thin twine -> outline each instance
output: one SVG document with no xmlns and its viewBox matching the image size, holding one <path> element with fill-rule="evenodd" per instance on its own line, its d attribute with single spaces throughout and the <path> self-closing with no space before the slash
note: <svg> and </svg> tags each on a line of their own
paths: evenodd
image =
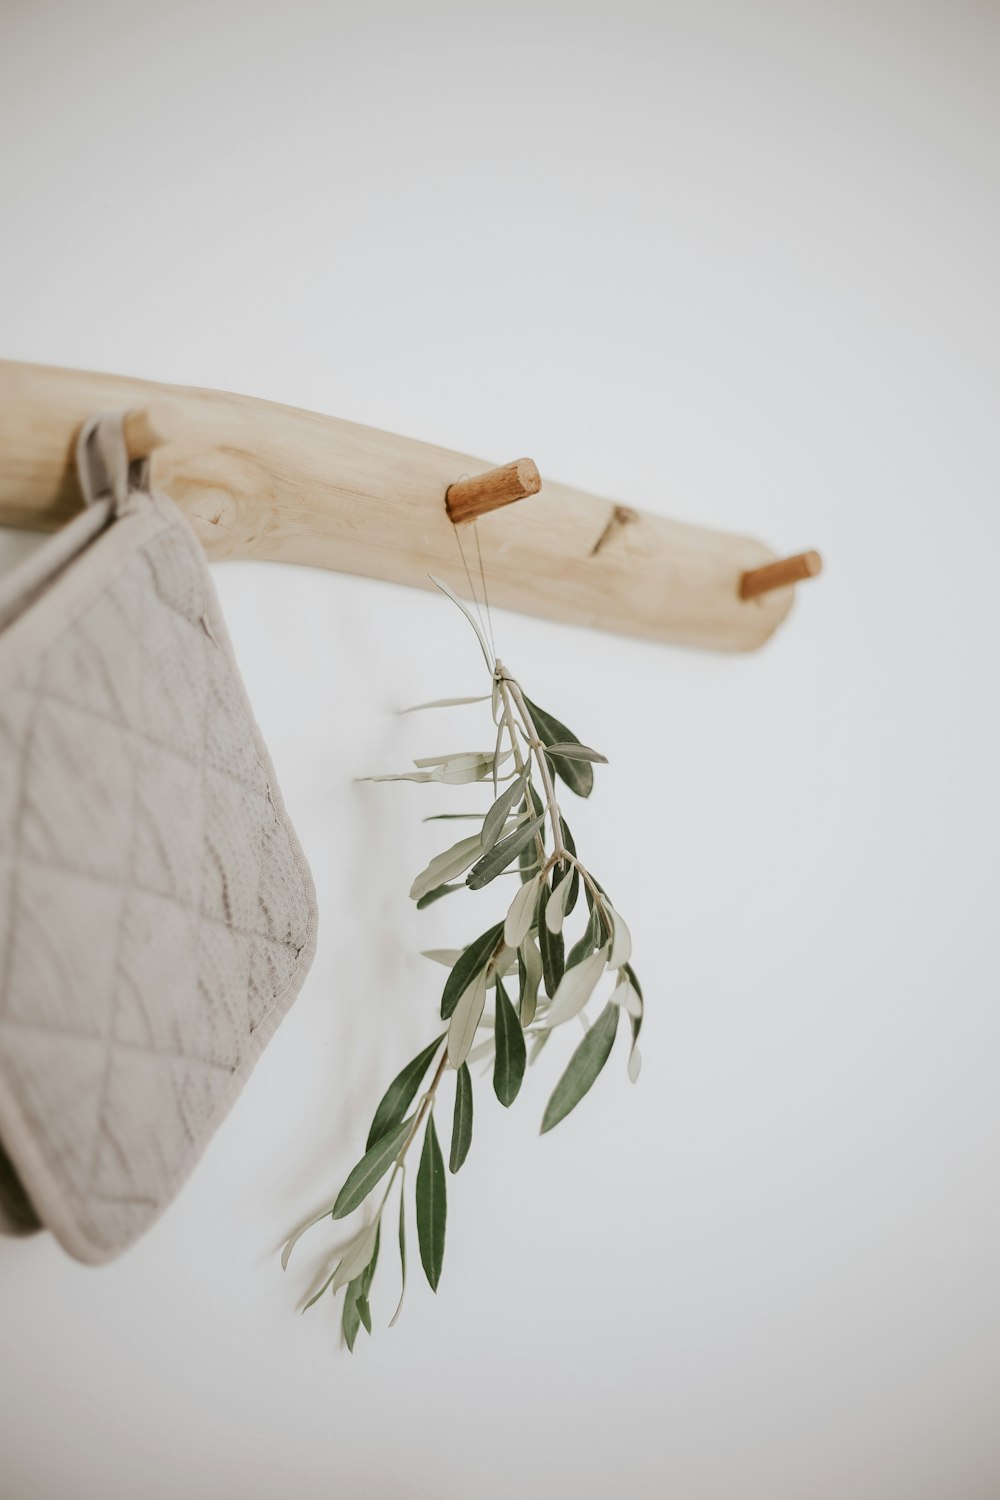
<svg viewBox="0 0 1000 1500">
<path fill-rule="evenodd" d="M 471 595 L 482 629 L 489 639 L 492 652 L 495 660 L 496 652 L 486 579 L 478 530 L 478 521 L 473 521 L 473 528 L 475 533 L 479 571 L 482 584 L 483 598 L 486 613 L 485 620 L 462 540 L 459 526 L 453 526 L 454 532 L 468 582 Z"/>
</svg>

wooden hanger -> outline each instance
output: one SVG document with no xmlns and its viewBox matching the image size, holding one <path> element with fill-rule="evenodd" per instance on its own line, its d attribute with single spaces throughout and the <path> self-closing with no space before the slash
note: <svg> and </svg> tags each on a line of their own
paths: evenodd
<svg viewBox="0 0 1000 1500">
<path fill-rule="evenodd" d="M 126 437 L 134 457 L 151 456 L 153 482 L 183 509 L 213 561 L 241 558 L 293 562 L 428 588 L 432 572 L 468 596 L 454 529 L 475 519 L 492 603 L 527 613 L 665 642 L 733 651 L 758 648 L 792 607 L 794 583 L 820 571 L 815 551 L 780 559 L 759 541 L 669 520 L 542 479 L 530 458 L 495 469 L 473 457 L 345 421 L 240 395 L 0 360 L 0 525 L 43 530 L 57 528 L 80 507 L 73 448 L 81 422 L 101 411 L 127 409 Z"/>
</svg>

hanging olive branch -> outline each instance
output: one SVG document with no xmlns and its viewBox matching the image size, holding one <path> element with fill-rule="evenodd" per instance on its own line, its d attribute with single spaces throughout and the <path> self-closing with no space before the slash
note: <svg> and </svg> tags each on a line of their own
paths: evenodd
<svg viewBox="0 0 1000 1500">
<path fill-rule="evenodd" d="M 610 1056 L 624 1010 L 632 1032 L 627 1074 L 634 1083 L 640 1071 L 638 1041 L 643 1015 L 642 991 L 632 966 L 630 932 L 604 889 L 579 858 L 555 791 L 557 781 L 583 799 L 593 792 L 594 766 L 606 757 L 582 744 L 566 726 L 532 702 L 492 651 L 479 624 L 446 585 L 434 579 L 474 626 L 492 681 L 491 694 L 416 705 L 422 709 L 491 701 L 496 734 L 493 750 L 464 752 L 414 761 L 415 771 L 366 780 L 403 780 L 458 785 L 493 780 L 493 800 L 485 812 L 435 814 L 425 821 L 473 819 L 480 828 L 433 858 L 409 891 L 419 909 L 461 888 L 482 889 L 502 875 L 516 872 L 521 883 L 503 918 L 461 949 L 426 951 L 449 969 L 439 1009 L 446 1026 L 390 1083 L 375 1112 L 364 1152 L 332 1204 L 288 1239 L 281 1258 L 284 1267 L 299 1236 L 324 1219 L 340 1220 L 354 1213 L 389 1174 L 376 1211 L 340 1252 L 335 1268 L 306 1304 L 306 1308 L 346 1287 L 341 1326 L 351 1351 L 360 1327 L 372 1330 L 369 1294 L 379 1255 L 382 1218 L 398 1178 L 398 1235 L 403 1287 L 390 1327 L 400 1315 L 406 1283 L 406 1161 L 423 1129 L 415 1196 L 418 1248 L 427 1281 L 436 1291 L 442 1270 L 446 1223 L 446 1172 L 433 1113 L 445 1075 L 455 1078 L 448 1167 L 454 1175 L 465 1162 L 473 1137 L 473 1090 L 469 1064 L 492 1061 L 493 1091 L 506 1108 L 518 1096 L 529 1059 L 533 1063 L 554 1031 L 578 1017 L 585 1030 L 544 1110 L 541 1131 L 552 1130 L 588 1092 Z M 582 890 L 587 913 L 582 932 L 567 954 L 563 926 L 576 910 Z M 611 975 L 611 990 L 592 1024 L 586 1013 L 605 975 Z M 416 1098 L 432 1067 L 430 1084 Z M 485 1008 L 493 991 L 493 1015 Z"/>
</svg>

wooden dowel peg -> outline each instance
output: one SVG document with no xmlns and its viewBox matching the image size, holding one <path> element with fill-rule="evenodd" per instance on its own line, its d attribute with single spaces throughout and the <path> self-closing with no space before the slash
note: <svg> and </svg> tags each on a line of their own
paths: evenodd
<svg viewBox="0 0 1000 1500">
<path fill-rule="evenodd" d="M 790 585 L 818 575 L 822 568 L 822 560 L 818 551 L 810 550 L 745 572 L 740 576 L 739 597 L 746 600 L 760 597 L 773 590 Z"/>
<path fill-rule="evenodd" d="M 539 492 L 541 488 L 541 478 L 534 462 L 529 458 L 523 458 L 506 465 L 451 485 L 446 491 L 445 502 L 449 517 L 455 525 L 468 522 L 495 509 Z"/>
<path fill-rule="evenodd" d="M 169 423 L 166 411 L 154 405 L 127 411 L 123 419 L 123 427 L 129 459 L 133 461 L 148 457 L 156 449 L 167 445 L 170 440 L 165 434 Z"/>
</svg>

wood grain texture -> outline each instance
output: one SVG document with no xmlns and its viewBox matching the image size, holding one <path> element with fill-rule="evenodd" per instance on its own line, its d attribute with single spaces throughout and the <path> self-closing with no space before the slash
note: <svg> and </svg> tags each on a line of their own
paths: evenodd
<svg viewBox="0 0 1000 1500">
<path fill-rule="evenodd" d="M 182 507 L 213 561 L 241 558 L 293 562 L 429 589 L 432 572 L 468 595 L 444 495 L 457 476 L 481 474 L 492 466 L 473 457 L 343 420 L 235 394 L 27 364 L 0 361 L 0 525 L 54 530 L 81 506 L 72 451 L 81 422 L 101 410 L 150 408 L 158 432 L 169 440 L 152 454 L 152 481 Z M 777 559 L 761 542 L 639 512 L 626 524 L 614 524 L 617 503 L 548 480 L 530 501 L 491 512 L 479 521 L 479 537 L 493 603 L 532 615 L 665 642 L 729 651 L 751 650 L 766 641 L 791 607 L 792 591 L 784 589 L 744 603 L 738 596 L 742 575 Z"/>
<path fill-rule="evenodd" d="M 541 478 L 536 465 L 530 458 L 522 458 L 473 478 L 458 481 L 448 487 L 445 497 L 446 508 L 450 519 L 455 525 L 464 524 L 503 506 L 538 493 L 541 488 Z"/>
</svg>

